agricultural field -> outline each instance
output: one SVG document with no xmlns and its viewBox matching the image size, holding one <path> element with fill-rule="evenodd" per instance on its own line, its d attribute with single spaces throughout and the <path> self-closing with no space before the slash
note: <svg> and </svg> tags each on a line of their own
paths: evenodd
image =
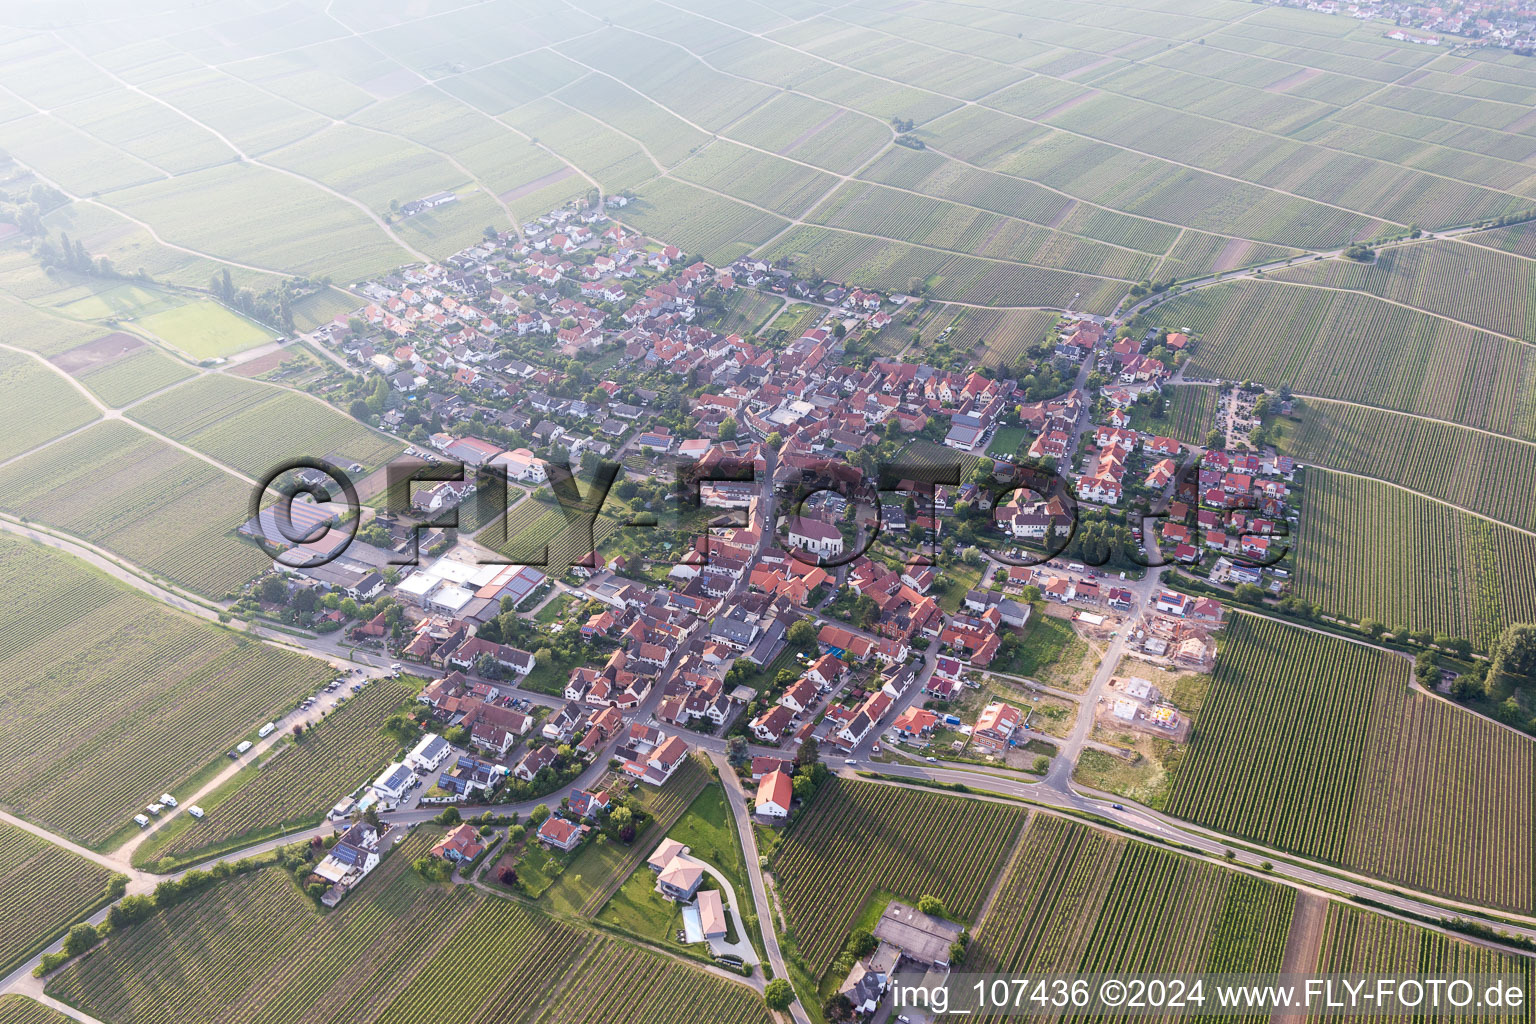
<svg viewBox="0 0 1536 1024">
<path fill-rule="evenodd" d="M 987 366 L 1010 367 L 1025 354 L 1028 348 L 1053 335 L 1058 315 L 1048 310 L 989 310 L 967 309 L 961 312 L 947 341 L 956 351 L 976 352 L 978 361 Z"/>
<path fill-rule="evenodd" d="M 200 802 L 208 817 L 200 821 L 181 814 L 135 852 L 136 859 L 161 870 L 316 822 L 335 802 L 381 771 L 401 748 L 399 741 L 381 732 L 385 719 L 414 696 L 412 688 L 385 678 L 364 688 L 301 738 L 264 757 L 258 765 L 244 770 Z"/>
<path fill-rule="evenodd" d="M 1302 463 L 1380 479 L 1528 531 L 1536 530 L 1536 511 L 1528 497 L 1536 491 L 1536 444 L 1399 413 L 1314 399 L 1305 402 L 1299 424 L 1286 424 L 1281 434 L 1282 449 Z"/>
<path fill-rule="evenodd" d="M 1189 444 L 1203 445 L 1208 434 L 1216 425 L 1216 415 L 1219 395 L 1216 387 L 1185 384 L 1165 387 L 1162 392 L 1165 402 L 1163 416 L 1155 415 L 1152 403 L 1132 405 L 1129 409 L 1132 429 L 1171 437 Z"/>
<path fill-rule="evenodd" d="M 0 462 L 11 458 L 91 422 L 98 417 L 97 411 L 66 378 L 32 356 L 0 349 L 0 389 L 6 396 L 6 401 L 0 404 Z"/>
<path fill-rule="evenodd" d="M 1193 377 L 1259 381 L 1272 388 L 1287 384 L 1298 394 L 1347 401 L 1421 415 L 1536 440 L 1536 357 L 1529 346 L 1364 294 L 1249 280 L 1225 283 L 1170 298 L 1143 315 L 1146 325 L 1194 333 L 1201 341 L 1185 372 Z"/>
<path fill-rule="evenodd" d="M 0 922 L 0 971 L 9 972 L 17 963 L 106 901 L 112 872 L 11 824 L 0 822 L 0 899 L 8 909 Z M 5 1006 L 0 1003 L 0 1024 L 8 1020 Z"/>
<path fill-rule="evenodd" d="M 64 531 L 112 551 L 142 569 L 205 597 L 222 598 L 271 564 L 259 548 L 234 532 L 249 516 L 250 485 L 204 461 L 175 448 L 122 421 L 106 421 L 23 458 L 0 471 L 0 511 Z"/>
<path fill-rule="evenodd" d="M 354 460 L 369 470 L 383 463 L 403 449 L 403 445 L 355 421 L 319 401 L 287 390 L 222 375 L 207 375 L 159 395 L 131 410 L 132 418 L 258 480 L 286 461 L 303 456 L 321 460 L 336 455 L 343 464 Z"/>
<path fill-rule="evenodd" d="M 274 338 L 271 331 L 227 309 L 213 300 L 200 300 L 144 317 L 137 322 L 139 326 L 195 360 L 223 358 L 268 342 Z"/>
<path fill-rule="evenodd" d="M 571 976 L 573 980 L 551 999 L 547 1008 L 533 1019 L 534 1024 L 582 1024 L 621 1017 L 628 1024 L 673 1024 L 685 1020 L 708 1021 L 714 1024 L 769 1024 L 770 1018 L 762 999 L 745 986 L 607 938 L 594 942 Z"/>
<path fill-rule="evenodd" d="M 47 991 L 109 1024 L 156 1021 L 277 1024 L 317 1020 L 415 1022 L 437 1014 L 463 1021 L 499 1021 L 514 1006 L 522 1008 L 590 942 L 587 936 L 508 901 L 470 887 L 428 884 L 409 868 L 441 834 L 419 829 L 337 910 L 323 917 L 281 869 L 261 869 L 232 879 L 110 937 L 104 947 L 51 979 Z"/>
<path fill-rule="evenodd" d="M 1343 259 L 1304 264 L 1273 273 L 1275 280 L 1369 294 L 1503 336 L 1536 342 L 1536 321 L 1529 321 L 1528 298 L 1536 284 L 1536 261 L 1455 240 L 1435 240 L 1382 248 L 1369 265 Z"/>
<path fill-rule="evenodd" d="M 1449 977 L 1485 974 L 1516 975 L 1530 985 L 1531 961 L 1525 957 L 1512 955 L 1400 920 L 1330 901 L 1327 908 L 1315 969 L 1317 973 L 1343 973 L 1355 975 L 1387 975 L 1397 972 L 1427 972 Z M 1524 1021 L 1526 1014 L 1522 1012 L 1487 1013 L 1486 1020 L 1504 1022 Z"/>
<path fill-rule="evenodd" d="M 99 844 L 119 831 L 144 804 L 186 782 L 248 732 L 329 676 L 327 666 L 242 637 L 164 606 L 66 555 L 6 535 L 0 538 L 0 580 L 16 598 L 0 621 L 0 672 L 8 710 L 0 721 L 1 803 L 85 844 Z"/>
<path fill-rule="evenodd" d="M 1536 618 L 1536 535 L 1481 518 L 1384 482 L 1311 468 L 1308 472 L 1295 551 L 1294 592 L 1331 613 L 1358 622 L 1367 619 L 1466 638 L 1485 650 L 1505 625 Z"/>
<path fill-rule="evenodd" d="M 0 994 L 0 1024 L 68 1024 L 70 1018 L 26 996 L 12 993 Z"/>
<path fill-rule="evenodd" d="M 69 371 L 104 403 L 115 408 L 121 408 L 146 396 L 185 380 L 194 375 L 194 370 L 160 351 L 133 339 L 136 346 L 98 361 L 93 360 Z M 66 361 L 73 355 L 97 346 L 99 341 L 71 350 L 53 359 L 58 366 L 71 366 Z M 131 337 L 117 333 L 107 337 L 113 339 Z"/>
<path fill-rule="evenodd" d="M 886 891 L 914 902 L 925 894 L 939 897 L 957 920 L 970 921 L 1022 823 L 1023 809 L 1007 805 L 975 802 L 952 796 L 833 778 L 829 778 L 785 834 L 771 865 L 782 898 L 786 923 L 804 961 L 819 975 L 826 970 L 841 948 L 852 922 L 876 891 Z"/>
<path fill-rule="evenodd" d="M 1279 972 L 1285 950 L 1295 895 L 1292 889 L 1141 843 L 1112 836 L 1064 818 L 1037 813 L 1031 820 L 985 918 L 977 928 L 965 970 L 1014 974 Z M 1180 908 L 1176 915 L 1166 911 L 1174 903 Z"/>
<path fill-rule="evenodd" d="M 1533 905 L 1531 824 L 1536 747 L 1530 739 L 1433 696 L 1409 689 L 1412 664 L 1397 654 L 1239 614 L 1232 623 L 1188 750 L 1171 787 L 1167 811 L 1201 825 L 1451 898 L 1528 913 Z M 1466 771 L 1444 771 L 1452 763 L 1466 765 Z"/>
</svg>

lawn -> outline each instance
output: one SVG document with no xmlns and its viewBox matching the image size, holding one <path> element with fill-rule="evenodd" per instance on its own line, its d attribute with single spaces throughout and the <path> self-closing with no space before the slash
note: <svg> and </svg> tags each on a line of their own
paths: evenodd
<svg viewBox="0 0 1536 1024">
<path fill-rule="evenodd" d="M 97 320 L 111 318 L 134 318 L 152 315 L 175 309 L 178 302 L 172 295 L 158 289 L 132 283 L 123 283 L 104 288 L 95 287 L 93 281 L 61 294 L 69 300 L 58 303 L 60 310 L 76 318 Z"/>
<path fill-rule="evenodd" d="M 1013 658 L 1005 664 L 992 664 L 989 669 L 997 673 L 1027 677 L 1051 685 L 1076 689 L 1071 684 L 1082 660 L 1090 651 L 1087 643 L 1078 637 L 1068 621 L 1048 615 L 1043 603 L 1036 603 Z"/>
<path fill-rule="evenodd" d="M 997 431 L 986 452 L 990 457 L 1005 459 L 1011 459 L 1016 458 L 1020 447 L 1028 436 L 1028 432 L 1023 427 L 1001 427 Z"/>
<path fill-rule="evenodd" d="M 231 311 L 214 301 L 205 299 L 152 314 L 138 321 L 139 325 L 194 359 L 222 358 L 260 345 L 273 339 L 275 333 Z"/>
</svg>

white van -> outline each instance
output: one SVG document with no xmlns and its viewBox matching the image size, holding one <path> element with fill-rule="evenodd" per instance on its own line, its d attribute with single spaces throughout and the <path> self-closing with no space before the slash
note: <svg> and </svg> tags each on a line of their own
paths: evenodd
<svg viewBox="0 0 1536 1024">
<path fill-rule="evenodd" d="M 242 741 L 235 749 L 236 755 L 242 755 L 251 749 L 252 745 L 251 741 Z"/>
<path fill-rule="evenodd" d="M 188 809 L 188 813 L 193 817 L 197 819 L 201 819 L 205 817 L 205 813 L 199 805 L 191 805 Z"/>
<path fill-rule="evenodd" d="M 151 803 L 146 807 L 150 814 L 157 816 L 161 814 L 164 809 L 160 803 Z"/>
<path fill-rule="evenodd" d="M 258 738 L 264 738 L 268 736 L 274 731 L 276 727 L 274 722 L 268 722 L 261 727 L 258 732 Z"/>
<path fill-rule="evenodd" d="M 150 823 L 150 819 L 145 814 L 136 814 L 133 820 L 141 829 L 149 827 Z"/>
<path fill-rule="evenodd" d="M 174 796 L 168 793 L 164 793 L 160 798 L 159 802 L 164 805 L 173 808 L 179 807 L 178 802 Z"/>
</svg>

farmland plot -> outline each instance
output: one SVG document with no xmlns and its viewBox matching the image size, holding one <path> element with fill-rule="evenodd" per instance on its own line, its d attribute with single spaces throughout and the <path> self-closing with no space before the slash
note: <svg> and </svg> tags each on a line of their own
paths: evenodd
<svg viewBox="0 0 1536 1024">
<path fill-rule="evenodd" d="M 1277 972 L 1281 965 L 1295 897 L 1291 889 L 1105 833 L 1066 819 L 1039 814 L 1033 817 L 987 915 L 977 929 L 966 970 L 1024 975 L 1097 972 L 1191 973 L 1208 972 Z M 1167 912 L 1174 902 L 1181 908 L 1176 915 Z M 1008 1020 L 1007 1016 L 987 1016 L 986 1020 Z"/>
<path fill-rule="evenodd" d="M 0 995 L 0 1024 L 68 1024 L 69 1018 L 46 1006 L 28 997 L 12 993 Z"/>
<path fill-rule="evenodd" d="M 287 390 L 224 376 L 208 375 L 161 394 L 132 410 L 132 418 L 258 479 L 283 462 L 301 456 L 319 459 L 335 455 L 373 469 L 402 450 L 403 446 L 317 401 Z"/>
<path fill-rule="evenodd" d="M 1536 530 L 1536 510 L 1529 498 L 1536 490 L 1536 444 L 1399 413 L 1314 399 L 1306 402 L 1300 426 L 1287 425 L 1282 440 L 1283 449 L 1301 462 L 1384 480 L 1526 530 Z"/>
<path fill-rule="evenodd" d="M 1408 309 L 1383 303 L 1371 296 L 1257 281 L 1229 282 L 1171 298 L 1145 315 L 1149 325 L 1199 334 L 1202 342 L 1189 364 L 1189 375 L 1230 380 L 1258 380 L 1273 388 L 1286 383 L 1298 393 L 1394 409 L 1536 440 L 1536 360 L 1527 346 Z"/>
<path fill-rule="evenodd" d="M 171 446 L 122 421 L 106 421 L 93 426 L 0 470 L 0 510 L 62 530 L 112 551 L 136 565 L 206 597 L 221 598 L 271 564 L 269 559 L 254 545 L 233 533 L 248 517 L 250 486 L 220 469 Z"/>
<path fill-rule="evenodd" d="M 263 869 L 227 882 L 113 935 L 104 947 L 49 981 L 49 991 L 110 1024 L 176 1022 L 291 1024 L 300 1021 L 420 1021 L 441 1013 L 463 1021 L 495 1021 L 512 1006 L 524 1006 L 567 966 L 588 940 L 582 934 L 471 887 L 428 884 L 409 869 L 412 860 L 423 855 L 437 836 L 421 830 L 395 851 L 337 911 L 322 917 L 282 870 Z"/>
<path fill-rule="evenodd" d="M 298 742 L 250 768 L 201 804 L 208 816 L 201 821 L 181 816 L 179 831 L 169 826 L 150 840 L 154 850 L 141 850 L 146 861 L 162 856 L 183 863 L 200 853 L 229 849 L 235 841 L 314 823 L 326 810 L 360 783 L 374 777 L 400 749 L 400 744 L 380 731 L 385 719 L 413 696 L 410 688 L 387 678 L 371 684 L 313 728 Z M 170 840 L 158 843 L 163 832 Z"/>
<path fill-rule="evenodd" d="M 328 674 L 326 666 L 238 636 L 162 606 L 66 556 L 9 536 L 0 539 L 0 579 L 16 599 L 0 622 L 0 673 L 8 709 L 0 723 L 0 801 L 84 843 L 98 843 L 119 830 L 140 807 L 189 778 L 246 732 L 316 686 Z"/>
<path fill-rule="evenodd" d="M 0 392 L 6 396 L 6 401 L 0 404 L 0 461 L 13 457 L 94 420 L 98 415 L 96 409 L 78 393 L 67 379 L 32 357 L 0 349 Z"/>
<path fill-rule="evenodd" d="M 710 1021 L 719 1024 L 768 1024 L 770 1019 L 763 1001 L 746 986 L 696 970 L 607 938 L 594 942 L 567 985 L 535 1020 L 536 1024 L 575 1024 L 616 1019 L 621 1015 L 626 1024 L 672 1024 L 685 1020 Z"/>
<path fill-rule="evenodd" d="M 785 835 L 773 863 L 789 927 L 798 942 L 801 956 L 818 974 L 826 969 L 842 946 L 850 924 L 876 890 L 886 890 L 913 901 L 928 893 L 940 898 L 955 918 L 969 921 L 1017 833 L 1024 815 L 1020 807 L 970 802 L 961 798 L 830 778 Z"/>
<path fill-rule="evenodd" d="M 1270 621 L 1238 616 L 1232 623 L 1188 751 L 1169 794 L 1168 812 L 1211 828 L 1461 900 L 1528 912 L 1532 904 L 1532 788 L 1536 770 L 1536 746 L 1527 738 L 1431 696 L 1408 690 L 1411 664 L 1401 657 Z M 1475 770 L 1448 773 L 1447 764 L 1465 764 L 1470 751 L 1478 762 Z M 1466 856 L 1475 858 L 1479 871 L 1456 870 Z"/>
<path fill-rule="evenodd" d="M 0 822 L 0 899 L 8 910 L 0 918 L 0 970 L 9 971 L 20 960 L 105 900 L 111 872 L 84 858 L 60 849 L 57 845 L 10 824 Z M 9 1019 L 0 1003 L 0 1023 Z"/>
<path fill-rule="evenodd" d="M 119 359 L 93 366 L 78 373 L 77 378 L 107 405 L 120 408 L 147 395 L 192 377 L 194 371 L 174 359 L 151 347 L 146 346 Z"/>
</svg>

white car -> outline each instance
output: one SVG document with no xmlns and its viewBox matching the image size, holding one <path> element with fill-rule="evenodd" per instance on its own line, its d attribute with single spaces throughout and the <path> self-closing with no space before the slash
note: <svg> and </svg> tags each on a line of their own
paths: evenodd
<svg viewBox="0 0 1536 1024">
<path fill-rule="evenodd" d="M 175 797 L 168 793 L 164 793 L 160 798 L 159 802 L 162 804 L 171 808 L 175 808 L 179 806 Z"/>
<path fill-rule="evenodd" d="M 205 813 L 199 805 L 191 805 L 188 809 L 188 813 L 193 817 L 197 819 L 201 819 L 205 817 Z"/>
<path fill-rule="evenodd" d="M 150 825 L 150 819 L 143 814 L 138 814 L 133 818 L 134 823 L 138 825 L 141 829 L 146 828 Z"/>
</svg>

